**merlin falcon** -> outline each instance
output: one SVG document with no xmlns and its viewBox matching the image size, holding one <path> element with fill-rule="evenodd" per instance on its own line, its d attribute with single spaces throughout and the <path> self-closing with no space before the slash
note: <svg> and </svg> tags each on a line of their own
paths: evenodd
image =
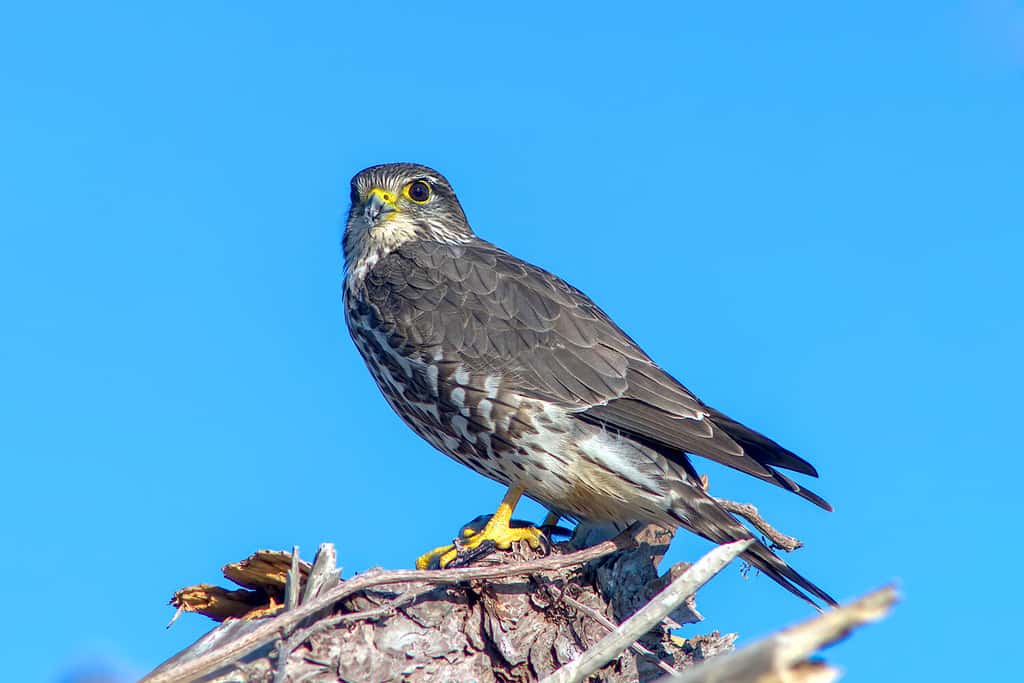
<svg viewBox="0 0 1024 683">
<path fill-rule="evenodd" d="M 549 272 L 516 258 L 474 234 L 450 183 L 439 172 L 421 165 L 398 163 L 369 167 L 352 178 L 350 210 L 343 240 L 345 262 L 344 307 L 350 334 L 389 405 L 415 432 L 444 454 L 509 488 L 495 515 L 457 545 L 439 548 L 418 559 L 418 567 L 447 566 L 463 552 L 488 544 L 505 550 L 519 540 L 537 547 L 543 538 L 539 529 L 511 524 L 512 511 L 524 494 L 557 515 L 584 522 L 622 527 L 636 521 L 686 529 L 718 544 L 754 537 L 706 492 L 689 455 L 703 456 L 790 491 L 829 511 L 829 503 L 779 470 L 817 477 L 815 467 L 775 442 L 705 404 L 658 365 L 586 295 Z M 757 541 L 744 554 L 744 559 L 794 594 L 816 606 L 816 599 L 834 606 L 835 600 Z"/>
</svg>

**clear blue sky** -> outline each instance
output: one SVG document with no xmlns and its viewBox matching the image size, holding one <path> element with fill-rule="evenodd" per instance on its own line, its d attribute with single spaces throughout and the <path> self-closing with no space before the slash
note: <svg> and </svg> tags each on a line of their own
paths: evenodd
<svg viewBox="0 0 1024 683">
<path fill-rule="evenodd" d="M 1006 0 L 956 2 L 587 4 L 587 9 L 481 3 L 116 3 L 8 3 L 0 13 L 0 446 L 3 460 L 0 542 L 7 556 L 0 631 L 6 680 L 65 681 L 84 668 L 138 675 L 198 637 L 211 623 L 189 615 L 167 632 L 170 593 L 184 584 L 218 581 L 220 566 L 258 549 L 335 542 L 347 573 L 378 565 L 401 568 L 499 500 L 501 488 L 446 459 L 408 432 L 381 399 L 345 331 L 339 295 L 342 267 L 339 245 L 351 174 L 372 163 L 402 160 L 434 165 L 452 180 L 478 233 L 586 290 L 665 366 L 710 403 L 766 432 L 816 463 L 835 513 L 824 514 L 799 499 L 707 466 L 716 493 L 757 503 L 779 526 L 808 542 L 792 563 L 841 599 L 898 579 L 907 598 L 894 616 L 828 653 L 856 681 L 1006 678 L 1019 619 L 1018 548 L 993 557 L 990 545 L 1018 537 L 1021 477 L 1020 408 L 1024 231 L 1024 5 Z M 741 631 L 744 642 L 808 615 L 808 609 L 762 576 L 744 580 L 733 567 L 707 588 L 700 602 L 710 628 Z M 673 546 L 672 561 L 698 556 L 708 545 L 684 535 Z M 69 625 L 61 635 L 38 636 L 55 619 Z M 969 645 L 983 632 L 983 653 Z"/>
</svg>

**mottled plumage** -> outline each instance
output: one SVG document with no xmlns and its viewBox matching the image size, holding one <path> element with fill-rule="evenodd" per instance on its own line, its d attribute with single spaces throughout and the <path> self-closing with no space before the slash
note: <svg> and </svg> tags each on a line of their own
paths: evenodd
<svg viewBox="0 0 1024 683">
<path fill-rule="evenodd" d="M 552 274 L 520 260 L 474 235 L 448 182 L 434 170 L 408 163 L 368 168 L 353 179 L 352 205 L 345 236 L 345 311 L 351 334 L 388 402 L 410 427 L 441 451 L 490 478 L 517 488 L 557 513 L 581 520 L 623 524 L 639 520 L 684 527 L 719 544 L 752 535 L 706 494 L 687 454 L 699 454 L 791 491 L 828 510 L 828 503 L 780 472 L 777 467 L 817 477 L 814 467 L 773 441 L 709 407 L 658 366 L 585 295 Z M 831 598 L 758 543 L 746 553 L 746 559 L 796 595 L 808 600 L 803 590 L 831 604 Z"/>
</svg>

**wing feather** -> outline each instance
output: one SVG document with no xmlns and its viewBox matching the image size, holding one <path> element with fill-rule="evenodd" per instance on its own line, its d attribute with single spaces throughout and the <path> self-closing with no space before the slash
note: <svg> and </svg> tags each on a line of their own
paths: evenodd
<svg viewBox="0 0 1024 683">
<path fill-rule="evenodd" d="M 410 241 L 387 257 L 388 265 L 375 268 L 368 286 L 378 283 L 378 303 L 396 313 L 395 324 L 408 340 L 437 343 L 438 349 L 458 349 L 459 358 L 473 369 L 506 377 L 505 390 L 555 403 L 583 420 L 613 429 L 650 445 L 692 471 L 686 453 L 701 455 L 803 496 L 818 505 L 830 510 L 826 501 L 774 469 L 778 467 L 817 477 L 811 464 L 766 437 L 706 405 L 658 365 L 589 298 L 554 275 L 522 261 L 481 240 L 467 245 L 442 245 Z M 425 356 L 433 356 L 435 349 L 418 349 Z M 405 307 L 395 298 L 407 300 Z"/>
</svg>

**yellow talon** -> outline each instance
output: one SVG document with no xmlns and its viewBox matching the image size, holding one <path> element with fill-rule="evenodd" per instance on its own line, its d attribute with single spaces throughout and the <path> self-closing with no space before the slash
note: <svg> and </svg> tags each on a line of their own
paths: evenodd
<svg viewBox="0 0 1024 683">
<path fill-rule="evenodd" d="M 430 569 L 433 564 L 440 566 L 440 559 L 455 547 L 450 544 L 438 547 L 418 557 L 416 561 L 416 568 L 420 570 Z"/>
<path fill-rule="evenodd" d="M 510 523 L 514 509 L 523 493 L 522 489 L 512 487 L 506 494 L 495 513 L 482 529 L 478 531 L 470 527 L 462 531 L 462 539 L 455 545 L 448 545 L 435 548 L 416 559 L 416 569 L 427 569 L 433 566 L 444 568 L 458 557 L 459 553 L 475 549 L 488 541 L 493 542 L 498 549 L 507 550 L 517 541 L 525 541 L 535 550 L 542 546 L 543 533 L 535 527 L 511 527 Z"/>
</svg>

